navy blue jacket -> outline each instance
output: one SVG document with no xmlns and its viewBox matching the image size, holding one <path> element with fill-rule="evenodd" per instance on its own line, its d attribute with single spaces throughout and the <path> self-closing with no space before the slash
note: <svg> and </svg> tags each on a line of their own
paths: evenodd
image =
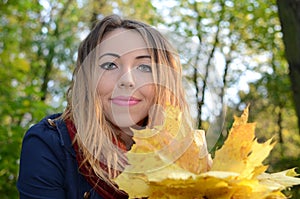
<svg viewBox="0 0 300 199">
<path fill-rule="evenodd" d="M 20 199 L 81 199 L 85 198 L 96 199 L 103 199 L 92 188 L 83 176 L 78 171 L 78 166 L 74 149 L 73 149 L 66 125 L 63 120 L 54 120 L 54 125 L 48 122 L 48 118 L 53 119 L 59 117 L 59 113 L 46 118 L 30 128 L 27 132 L 23 140 L 20 162 L 20 171 L 17 185 L 20 195 Z M 84 195 L 89 195 L 89 197 L 84 197 Z"/>
</svg>

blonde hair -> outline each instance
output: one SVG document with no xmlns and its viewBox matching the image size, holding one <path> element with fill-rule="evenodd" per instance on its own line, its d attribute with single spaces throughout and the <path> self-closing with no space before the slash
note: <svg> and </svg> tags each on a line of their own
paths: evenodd
<svg viewBox="0 0 300 199">
<path fill-rule="evenodd" d="M 122 171 L 125 166 L 125 160 L 124 153 L 111 141 L 116 138 L 114 126 L 104 117 L 102 103 L 96 89 L 99 76 L 98 78 L 93 71 L 96 67 L 96 47 L 101 42 L 104 35 L 118 28 L 122 28 L 137 31 L 145 41 L 149 49 L 152 61 L 152 72 L 156 90 L 155 103 L 163 108 L 167 104 L 179 107 L 184 115 L 182 117 L 187 124 L 191 119 L 189 112 L 182 83 L 182 74 L 179 56 L 162 34 L 147 24 L 138 21 L 123 19 L 116 15 L 111 15 L 98 22 L 87 37 L 81 44 L 78 51 L 77 65 L 74 71 L 72 82 L 67 94 L 68 105 L 62 116 L 64 120 L 69 119 L 73 121 L 77 130 L 75 140 L 83 154 L 84 160 L 81 166 L 86 162 L 90 165 L 93 172 L 104 181 L 114 187 L 114 185 L 110 180 L 117 175 L 116 170 Z M 148 126 L 154 126 L 159 113 L 154 110 L 148 117 Z M 99 160 L 108 167 L 108 171 L 103 170 L 99 164 Z"/>
</svg>

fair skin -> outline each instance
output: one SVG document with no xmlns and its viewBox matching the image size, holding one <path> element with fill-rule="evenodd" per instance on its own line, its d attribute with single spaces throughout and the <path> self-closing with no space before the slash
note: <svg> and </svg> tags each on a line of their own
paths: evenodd
<svg viewBox="0 0 300 199">
<path fill-rule="evenodd" d="M 151 58 L 144 40 L 137 32 L 120 28 L 106 34 L 100 44 L 98 49 L 97 55 L 99 55 L 97 64 L 99 69 L 100 76 L 97 89 L 103 104 L 103 109 L 105 117 L 114 125 L 125 131 L 142 121 L 146 118 L 150 109 L 154 102 L 154 89 L 151 65 Z"/>
</svg>

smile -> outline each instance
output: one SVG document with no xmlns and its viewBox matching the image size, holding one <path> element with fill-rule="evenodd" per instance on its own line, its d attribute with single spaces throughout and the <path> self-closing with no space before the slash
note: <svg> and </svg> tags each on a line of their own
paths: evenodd
<svg viewBox="0 0 300 199">
<path fill-rule="evenodd" d="M 111 98 L 111 102 L 114 104 L 121 106 L 132 106 L 137 104 L 142 100 L 137 99 L 133 97 L 118 96 L 118 97 Z"/>
</svg>

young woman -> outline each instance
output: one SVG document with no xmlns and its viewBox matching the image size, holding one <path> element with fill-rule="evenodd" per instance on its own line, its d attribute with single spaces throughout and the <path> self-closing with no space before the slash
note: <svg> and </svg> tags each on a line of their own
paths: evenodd
<svg viewBox="0 0 300 199">
<path fill-rule="evenodd" d="M 74 73 L 72 82 L 67 94 L 68 104 L 63 114 L 56 114 L 45 118 L 40 122 L 29 129 L 24 138 L 22 147 L 20 167 L 20 173 L 17 185 L 21 199 L 30 198 L 51 198 L 60 199 L 67 198 L 71 199 L 88 198 L 128 198 L 127 194 L 119 189 L 111 180 L 123 171 L 127 163 L 125 152 L 129 150 L 133 144 L 131 128 L 140 129 L 162 124 L 163 119 L 161 110 L 168 104 L 179 107 L 183 114 L 183 122 L 188 128 L 192 128 L 189 112 L 182 85 L 181 67 L 178 56 L 165 38 L 156 30 L 150 26 L 138 21 L 122 19 L 115 15 L 111 15 L 98 22 L 94 28 L 80 46 L 78 52 L 77 66 Z M 207 154 L 207 165 L 210 161 L 210 156 Z"/>
</svg>

